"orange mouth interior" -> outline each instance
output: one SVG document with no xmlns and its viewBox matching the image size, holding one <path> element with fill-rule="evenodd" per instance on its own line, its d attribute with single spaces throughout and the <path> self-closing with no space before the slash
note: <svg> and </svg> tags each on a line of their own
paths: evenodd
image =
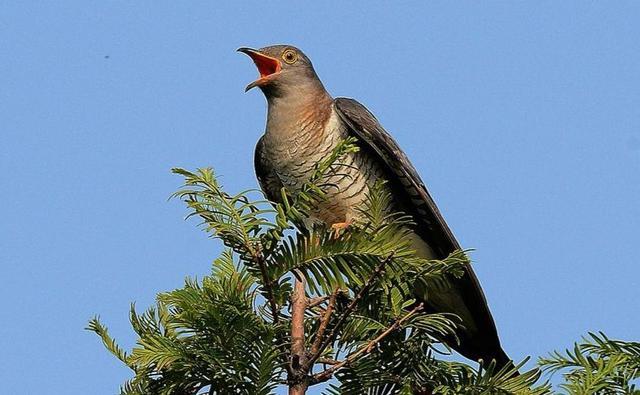
<svg viewBox="0 0 640 395">
<path fill-rule="evenodd" d="M 257 53 L 250 53 L 251 57 L 257 67 L 260 74 L 260 78 L 264 78 L 270 75 L 277 73 L 281 70 L 280 62 L 276 59 Z"/>
</svg>

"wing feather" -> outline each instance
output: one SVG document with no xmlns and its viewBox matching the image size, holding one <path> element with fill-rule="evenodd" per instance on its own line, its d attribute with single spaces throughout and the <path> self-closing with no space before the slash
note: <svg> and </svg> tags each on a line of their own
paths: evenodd
<svg viewBox="0 0 640 395">
<path fill-rule="evenodd" d="M 394 184 L 395 198 L 408 202 L 416 225 L 416 233 L 427 243 L 441 260 L 455 250 L 461 248 L 416 170 L 399 146 L 368 109 L 355 100 L 347 98 L 336 98 L 335 107 L 341 118 L 369 152 L 373 152 L 385 166 Z M 475 359 L 482 358 L 487 361 L 493 358 L 503 360 L 508 358 L 501 349 L 494 322 L 478 280 L 471 267 L 467 264 L 465 276 L 458 279 L 452 279 L 465 304 L 471 313 L 479 332 L 472 335 L 461 333 L 459 345 L 451 345 L 469 358 Z"/>
<path fill-rule="evenodd" d="M 339 114 L 355 135 L 359 138 L 380 157 L 403 190 L 406 198 L 410 203 L 415 215 L 419 230 L 426 234 L 421 235 L 428 241 L 432 249 L 438 253 L 438 258 L 443 258 L 456 249 L 460 249 L 460 245 L 451 231 L 418 173 L 405 154 L 387 131 L 380 124 L 372 113 L 368 109 L 353 99 L 339 98 L 334 101 Z"/>
<path fill-rule="evenodd" d="M 264 147 L 264 136 L 262 136 L 257 143 L 254 153 L 254 164 L 256 176 L 261 189 L 267 198 L 271 201 L 277 203 L 281 203 L 281 190 L 283 185 L 280 179 L 273 169 L 273 165 L 265 158 Z"/>
</svg>

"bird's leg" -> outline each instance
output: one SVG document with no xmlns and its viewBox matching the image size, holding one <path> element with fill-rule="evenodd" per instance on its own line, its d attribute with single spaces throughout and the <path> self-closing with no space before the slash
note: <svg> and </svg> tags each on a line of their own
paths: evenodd
<svg viewBox="0 0 640 395">
<path fill-rule="evenodd" d="M 343 231 L 347 229 L 351 224 L 352 226 L 352 220 L 348 218 L 345 222 L 341 222 L 332 224 L 331 228 L 333 232 L 333 237 L 337 239 Z"/>
</svg>

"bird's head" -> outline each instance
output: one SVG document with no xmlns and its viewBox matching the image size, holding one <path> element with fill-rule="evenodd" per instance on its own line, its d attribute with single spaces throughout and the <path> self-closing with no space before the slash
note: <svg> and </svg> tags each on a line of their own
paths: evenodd
<svg viewBox="0 0 640 395">
<path fill-rule="evenodd" d="M 247 54 L 254 62 L 260 75 L 258 79 L 247 85 L 245 92 L 257 86 L 263 91 L 268 98 L 272 96 L 283 96 L 300 93 L 308 89 L 321 89 L 324 93 L 324 89 L 308 57 L 299 49 L 290 45 L 276 45 L 257 49 L 242 47 L 237 51 Z"/>
</svg>

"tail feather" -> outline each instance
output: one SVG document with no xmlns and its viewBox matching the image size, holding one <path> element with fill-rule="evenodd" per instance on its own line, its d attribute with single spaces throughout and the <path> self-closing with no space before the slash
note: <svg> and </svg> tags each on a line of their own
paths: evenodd
<svg viewBox="0 0 640 395">
<path fill-rule="evenodd" d="M 486 370 L 490 366 L 492 362 L 495 362 L 495 365 L 493 369 L 494 374 L 502 370 L 507 371 L 508 377 L 515 377 L 520 375 L 512 359 L 510 359 L 506 353 L 500 348 L 496 353 L 491 354 L 487 354 L 486 357 L 481 359 L 481 364 Z"/>
<path fill-rule="evenodd" d="M 425 302 L 427 311 L 435 313 L 452 313 L 461 319 L 455 336 L 449 336 L 441 340 L 465 357 L 475 361 L 481 361 L 485 368 L 494 360 L 496 371 L 508 366 L 514 367 L 513 363 L 501 347 L 496 328 L 480 285 L 471 267 L 466 264 L 464 276 L 458 278 L 448 277 L 448 287 L 442 287 L 427 294 L 422 289 L 416 288 L 417 297 L 426 296 Z M 436 254 L 429 245 L 421 236 L 414 234 L 412 238 L 412 243 L 418 255 L 428 259 L 445 258 Z"/>
</svg>

